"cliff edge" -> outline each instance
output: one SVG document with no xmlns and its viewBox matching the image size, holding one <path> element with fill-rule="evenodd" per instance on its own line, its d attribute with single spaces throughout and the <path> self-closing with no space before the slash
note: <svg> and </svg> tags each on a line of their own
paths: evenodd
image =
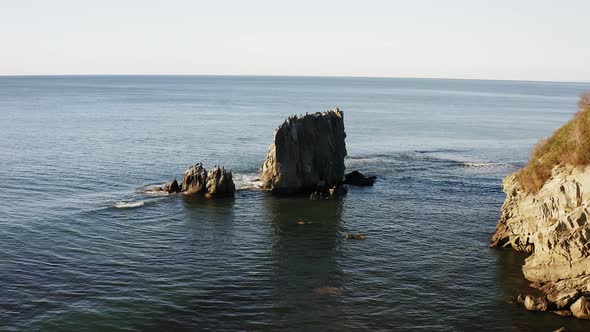
<svg viewBox="0 0 590 332">
<path fill-rule="evenodd" d="M 579 318 L 590 319 L 590 246 L 590 95 L 583 95 L 579 105 L 579 111 L 573 119 L 554 133 L 549 139 L 541 141 L 534 151 L 528 165 L 503 179 L 503 189 L 507 196 L 502 208 L 502 212 L 490 245 L 494 247 L 507 247 L 530 253 L 522 268 L 525 277 L 533 282 L 533 286 L 545 292 L 546 296 L 542 298 L 534 298 L 530 294 L 522 301 L 529 310 L 552 311 L 562 314 L 572 314 Z"/>
</svg>

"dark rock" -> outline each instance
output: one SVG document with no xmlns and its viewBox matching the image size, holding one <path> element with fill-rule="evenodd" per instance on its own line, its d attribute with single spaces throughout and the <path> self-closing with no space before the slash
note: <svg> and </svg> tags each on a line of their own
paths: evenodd
<svg viewBox="0 0 590 332">
<path fill-rule="evenodd" d="M 361 186 L 373 186 L 374 183 L 376 179 L 376 176 L 372 176 L 368 177 L 365 176 L 361 173 L 357 171 L 354 171 L 345 175 L 345 183 L 350 185 Z"/>
<path fill-rule="evenodd" d="M 260 177 L 264 188 L 268 189 L 277 194 L 293 194 L 302 193 L 307 194 L 315 192 L 318 184 L 322 180 L 327 188 L 334 188 L 341 185 L 345 169 L 344 158 L 347 154 L 345 143 L 345 136 L 343 114 L 338 108 L 321 113 L 310 114 L 290 117 L 276 129 L 273 143 L 270 147 L 263 165 Z M 317 196 L 325 195 L 320 191 Z"/>
<path fill-rule="evenodd" d="M 176 179 L 174 179 L 174 180 L 167 183 L 164 186 L 161 190 L 166 192 L 169 193 L 176 193 L 180 192 L 180 187 Z"/>
<path fill-rule="evenodd" d="M 333 187 L 327 187 L 324 181 L 320 181 L 316 187 L 315 191 L 311 193 L 310 198 L 312 200 L 328 199 L 332 199 L 346 194 L 347 193 L 347 189 L 344 185 L 340 184 Z"/>
</svg>

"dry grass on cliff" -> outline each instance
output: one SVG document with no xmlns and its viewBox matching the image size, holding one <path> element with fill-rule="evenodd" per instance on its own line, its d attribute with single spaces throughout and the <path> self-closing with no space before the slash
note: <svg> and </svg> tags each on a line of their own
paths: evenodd
<svg viewBox="0 0 590 332">
<path fill-rule="evenodd" d="M 559 164 L 568 164 L 576 166 L 583 165 L 590 165 L 590 92 L 582 95 L 578 104 L 578 110 L 573 119 L 556 131 L 550 138 L 542 140 L 534 147 L 528 164 L 517 173 L 517 178 L 525 191 L 531 193 L 537 193 L 546 181 L 550 178 L 553 167 Z"/>
</svg>

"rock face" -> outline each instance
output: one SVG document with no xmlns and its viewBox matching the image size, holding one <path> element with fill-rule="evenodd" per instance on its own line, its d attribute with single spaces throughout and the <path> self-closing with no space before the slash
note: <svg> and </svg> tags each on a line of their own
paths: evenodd
<svg viewBox="0 0 590 332">
<path fill-rule="evenodd" d="M 268 189 L 275 193 L 280 194 L 313 193 L 318 185 L 328 188 L 335 188 L 341 186 L 345 171 L 344 158 L 347 154 L 345 143 L 346 134 L 344 128 L 343 114 L 338 108 L 326 112 L 290 117 L 275 130 L 274 142 L 270 147 L 261 171 L 261 179 L 264 188 Z"/>
<path fill-rule="evenodd" d="M 552 172 L 552 176 L 537 194 L 529 194 L 522 191 L 513 174 L 504 179 L 503 187 L 507 197 L 502 208 L 502 214 L 490 246 L 509 247 L 532 254 L 525 261 L 523 272 L 528 280 L 543 282 L 574 278 L 590 274 L 590 190 L 590 169 L 570 166 L 556 166 Z"/>
<path fill-rule="evenodd" d="M 507 196 L 502 208 L 502 213 L 491 242 L 491 247 L 508 247 L 530 253 L 523 267 L 523 274 L 538 288 L 544 291 L 551 307 L 562 310 L 570 309 L 576 317 L 584 315 L 575 312 L 582 312 L 585 307 L 583 296 L 590 293 L 590 168 L 558 165 L 553 168 L 550 178 L 536 194 L 523 191 L 514 173 L 503 180 L 503 188 Z"/>
<path fill-rule="evenodd" d="M 589 301 L 584 297 L 580 297 L 571 307 L 571 311 L 574 316 L 581 319 L 590 319 L 590 301 Z"/>
<path fill-rule="evenodd" d="M 345 183 L 350 185 L 361 186 L 373 186 L 374 183 L 376 179 L 376 176 L 372 176 L 368 177 L 365 176 L 361 173 L 357 171 L 354 171 L 345 175 Z"/>
<path fill-rule="evenodd" d="M 181 190 L 186 194 L 201 194 L 206 192 L 207 171 L 206 170 L 201 163 L 197 163 L 189 168 L 185 173 L 183 178 Z"/>
<path fill-rule="evenodd" d="M 216 166 L 210 170 L 207 176 L 206 183 L 207 196 L 223 197 L 228 196 L 233 196 L 235 191 L 235 185 L 232 178 L 232 173 L 227 171 L 223 168 Z"/>
</svg>

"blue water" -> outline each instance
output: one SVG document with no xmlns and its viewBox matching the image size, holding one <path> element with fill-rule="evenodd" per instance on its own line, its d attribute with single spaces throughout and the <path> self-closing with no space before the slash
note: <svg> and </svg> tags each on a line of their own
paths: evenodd
<svg viewBox="0 0 590 332">
<path fill-rule="evenodd" d="M 590 322 L 525 311 L 512 302 L 518 291 L 528 287 L 521 274 L 522 254 L 487 248 L 504 198 L 500 179 L 526 162 L 531 146 L 568 120 L 576 110 L 577 98 L 590 84 L 461 80 L 346 78 L 157 76 L 92 76 L 84 77 L 0 77 L 0 283 L 0 331 L 155 331 L 164 330 L 267 331 L 306 330 L 310 331 L 477 330 L 549 331 L 564 326 L 574 331 L 590 330 Z M 289 115 L 320 111 L 337 106 L 344 111 L 348 151 L 347 168 L 379 177 L 373 188 L 352 188 L 344 199 L 333 201 L 310 201 L 300 198 L 276 198 L 256 188 L 254 179 L 273 137 L 273 130 Z M 199 160 L 209 167 L 219 163 L 232 170 L 239 189 L 235 199 L 212 200 L 143 194 L 138 189 L 182 176 L 185 169 Z M 366 233 L 365 241 L 345 240 L 346 233 Z"/>
</svg>

